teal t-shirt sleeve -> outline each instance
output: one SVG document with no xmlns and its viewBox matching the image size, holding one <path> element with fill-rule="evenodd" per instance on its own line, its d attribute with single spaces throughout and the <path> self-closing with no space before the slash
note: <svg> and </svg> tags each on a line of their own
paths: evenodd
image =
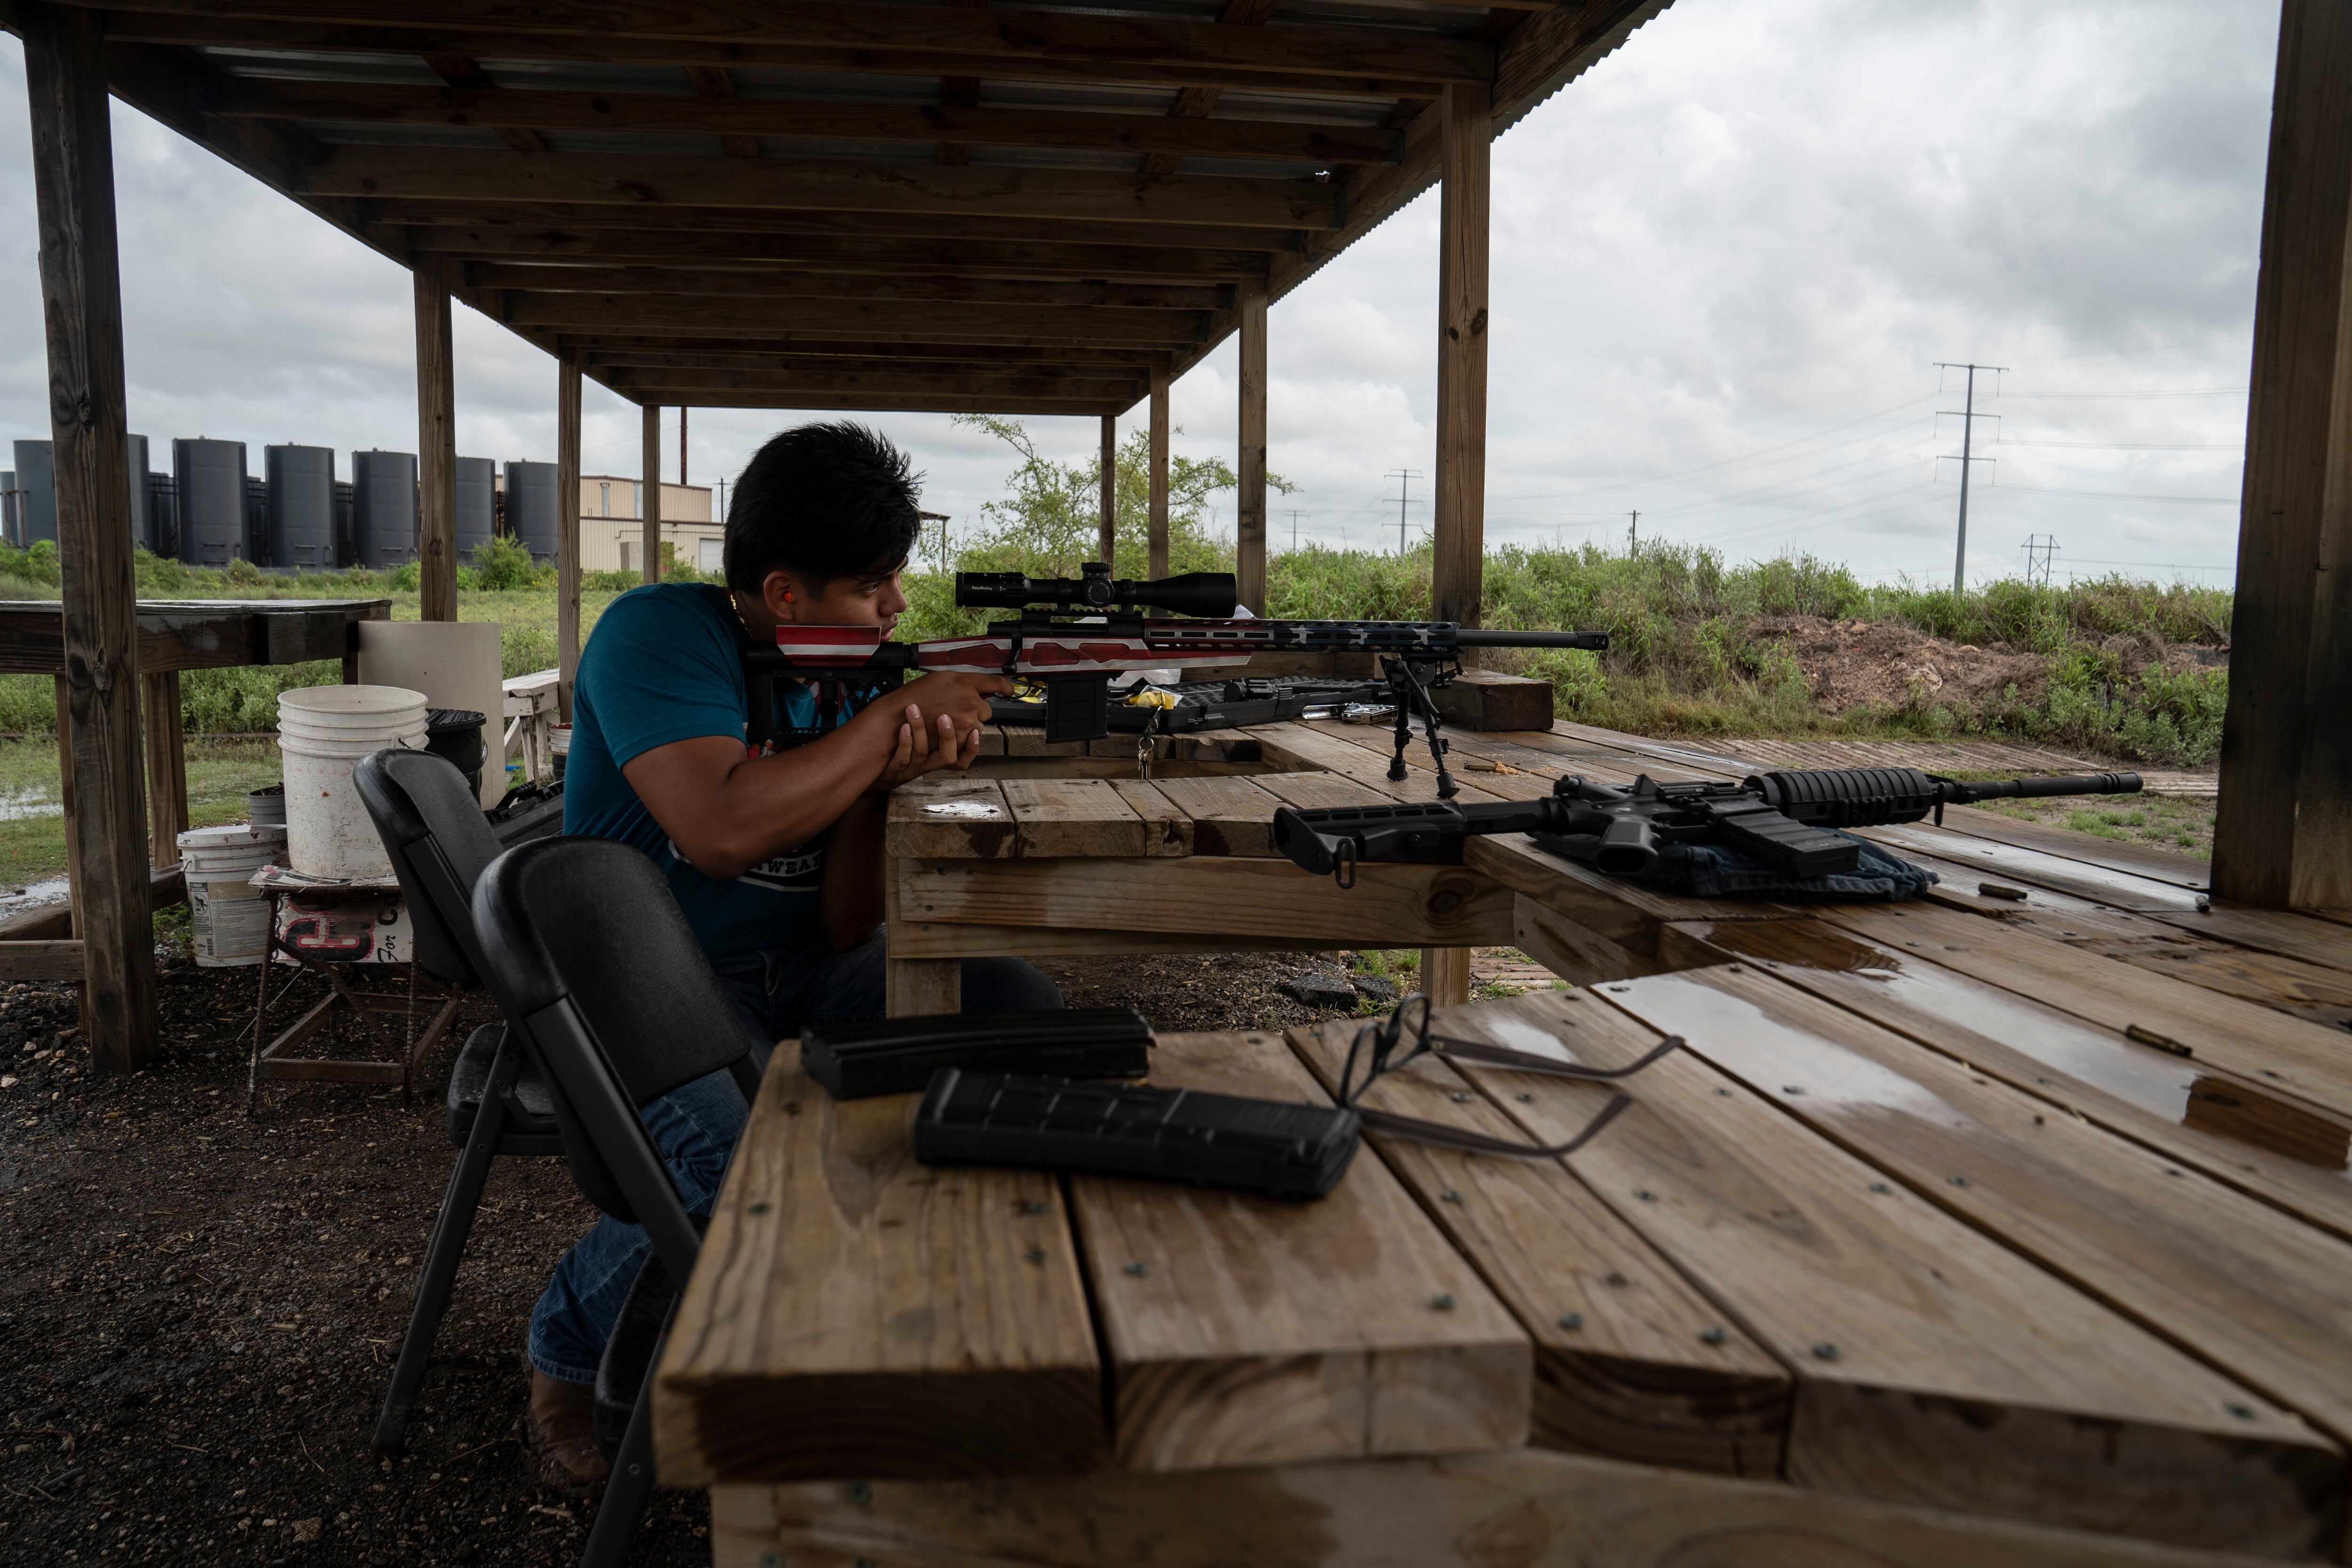
<svg viewBox="0 0 2352 1568">
<path fill-rule="evenodd" d="M 740 741 L 746 730 L 739 650 L 724 626 L 682 594 L 637 591 L 615 599 L 600 618 L 578 678 L 592 704 L 614 765 L 623 765 L 650 750 L 682 740 L 718 735 Z"/>
</svg>

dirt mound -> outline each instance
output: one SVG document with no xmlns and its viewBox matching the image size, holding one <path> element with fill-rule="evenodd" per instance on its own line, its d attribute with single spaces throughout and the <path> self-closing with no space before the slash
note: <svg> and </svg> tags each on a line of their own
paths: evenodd
<svg viewBox="0 0 2352 1568">
<path fill-rule="evenodd" d="M 1782 646 L 1804 673 L 1819 709 L 1834 715 L 1864 705 L 1885 711 L 1930 704 L 1975 710 L 2009 702 L 2011 686 L 2017 705 L 2039 706 L 2047 683 L 2047 657 L 2001 645 L 1958 644 L 1894 623 L 1801 616 L 1760 618 L 1750 630 L 1755 643 Z M 2227 656 L 2210 649 L 2168 645 L 2154 634 L 2111 637 L 2101 646 L 2134 675 L 2151 662 L 2176 670 L 2223 662 Z"/>
</svg>

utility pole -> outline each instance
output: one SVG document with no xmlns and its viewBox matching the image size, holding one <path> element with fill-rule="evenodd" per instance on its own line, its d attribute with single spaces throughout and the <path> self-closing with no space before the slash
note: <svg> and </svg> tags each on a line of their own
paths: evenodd
<svg viewBox="0 0 2352 1568">
<path fill-rule="evenodd" d="M 1401 482 L 1399 503 L 1399 527 L 1400 531 L 1399 552 L 1401 555 L 1406 552 L 1406 540 L 1407 525 L 1406 510 L 1411 479 L 1423 477 L 1421 470 L 1390 470 L 1383 478 L 1398 478 Z"/>
<path fill-rule="evenodd" d="M 1293 508 L 1290 512 L 1293 521 L 1293 532 L 1292 550 L 1295 554 L 1298 547 L 1298 521 L 1300 515 L 1300 510 Z"/>
<path fill-rule="evenodd" d="M 2054 535 L 2034 534 L 2030 536 L 2023 548 L 2026 558 L 2026 580 L 2029 584 L 2037 583 L 2045 587 L 2050 584 L 2054 561 L 2059 546 Z"/>
<path fill-rule="evenodd" d="M 1973 378 L 1978 370 L 2003 373 L 2008 367 L 1936 361 L 1936 368 L 1962 368 L 1967 373 L 1966 394 L 1963 411 L 1939 411 L 1939 416 L 1957 413 L 1964 419 L 1962 453 L 1957 458 L 1963 465 L 1959 496 L 1954 589 L 1956 598 L 1964 594 L 1968 507 L 1972 463 L 1977 460 L 1998 461 L 1990 458 L 1979 459 L 1972 458 L 1973 405 Z"/>
<path fill-rule="evenodd" d="M 1638 509 L 1629 512 L 1630 522 L 1629 527 L 1629 557 L 1638 552 Z"/>
<path fill-rule="evenodd" d="M 680 468 L 680 486 L 685 487 L 688 482 L 688 408 L 681 405 L 679 449 Z"/>
</svg>

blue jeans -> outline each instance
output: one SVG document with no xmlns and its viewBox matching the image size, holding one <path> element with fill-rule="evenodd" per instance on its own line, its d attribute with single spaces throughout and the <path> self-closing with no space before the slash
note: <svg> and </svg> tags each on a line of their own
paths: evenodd
<svg viewBox="0 0 2352 1568">
<path fill-rule="evenodd" d="M 736 954 L 712 961 L 720 985 L 753 1036 L 762 1062 L 774 1041 L 797 1037 L 805 1024 L 881 1018 L 885 1016 L 885 939 L 878 934 L 857 948 L 836 953 L 818 941 L 786 948 Z M 1019 959 L 992 957 L 962 960 L 962 1013 L 1057 1009 L 1065 1004 L 1056 986 L 1034 966 Z"/>
<path fill-rule="evenodd" d="M 752 1035 L 762 1068 L 774 1040 L 796 1036 L 804 1023 L 884 1016 L 884 946 L 879 935 L 858 948 L 838 954 L 819 942 L 724 957 L 712 963 L 719 984 Z M 604 1215 L 562 1258 L 531 1315 L 528 1355 L 534 1369 L 561 1381 L 593 1384 L 604 1346 L 652 1245 L 641 1227 Z M 646 1126 L 676 1180 L 689 1215 L 708 1216 L 750 1110 L 731 1075 L 723 1069 L 680 1087 L 640 1109 Z M 1015 958 L 965 959 L 963 1011 L 975 1013 L 1058 1008 L 1063 1003 L 1057 988 L 1034 967 Z"/>
<path fill-rule="evenodd" d="M 629 1289 L 652 1247 L 643 1228 L 603 1215 L 590 1231 L 564 1255 L 532 1313 L 528 1340 L 528 1357 L 535 1369 L 561 1381 L 591 1384 Z M 682 1086 L 642 1107 L 641 1116 L 677 1184 L 688 1215 L 708 1216 L 750 1109 L 731 1074 L 723 1068 Z"/>
</svg>

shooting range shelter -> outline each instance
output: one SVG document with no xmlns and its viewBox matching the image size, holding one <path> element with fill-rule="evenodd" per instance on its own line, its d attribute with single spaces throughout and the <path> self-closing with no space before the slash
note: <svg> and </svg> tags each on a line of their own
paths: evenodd
<svg viewBox="0 0 2352 1568">
<path fill-rule="evenodd" d="M 1492 138 L 1620 44 L 1665 0 L 1213 2 L 1087 11 L 809 1 L 659 6 L 565 0 L 494 13 L 457 0 L 131 0 L 105 6 L 0 0 L 0 21 L 24 38 L 32 119 L 64 586 L 63 646 L 89 1031 L 100 1066 L 129 1069 L 152 1055 L 155 1027 L 142 750 L 109 94 L 139 108 L 414 271 L 418 346 L 421 574 L 425 616 L 455 618 L 455 454 L 449 301 L 460 299 L 558 358 L 559 495 L 577 494 L 581 377 L 646 407 L 646 475 L 656 478 L 663 405 L 1087 415 L 1110 422 L 1140 401 L 1150 404 L 1152 565 L 1164 570 L 1168 384 L 1231 334 L 1240 334 L 1238 568 L 1244 601 L 1264 605 L 1268 305 L 1424 189 L 1441 184 L 1434 616 L 1475 621 L 1482 561 L 1489 154 Z M 2325 0 L 2285 0 L 2263 229 L 2231 690 L 2213 884 L 2217 897 L 2267 907 L 2352 907 L 2352 15 Z M 578 508 L 565 506 L 559 536 L 561 665 L 567 688 L 578 653 Z M 646 570 L 659 570 L 659 517 L 647 506 Z"/>
</svg>

